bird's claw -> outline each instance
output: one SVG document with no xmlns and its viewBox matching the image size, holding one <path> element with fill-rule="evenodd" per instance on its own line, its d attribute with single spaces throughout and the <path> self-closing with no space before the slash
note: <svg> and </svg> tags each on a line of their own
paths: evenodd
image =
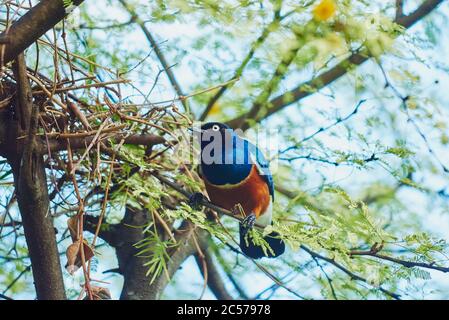
<svg viewBox="0 0 449 320">
<path fill-rule="evenodd" d="M 242 226 L 245 234 L 251 229 L 254 227 L 256 221 L 256 217 L 254 213 L 252 213 L 246 217 L 242 222 Z"/>
<path fill-rule="evenodd" d="M 235 216 L 239 216 L 243 218 L 245 217 L 245 213 L 243 208 L 240 203 L 237 203 L 231 210 L 232 214 Z"/>
<path fill-rule="evenodd" d="M 202 193 L 198 192 L 194 192 L 189 198 L 188 203 L 190 207 L 195 210 L 200 210 L 204 201 L 205 197 Z"/>
</svg>

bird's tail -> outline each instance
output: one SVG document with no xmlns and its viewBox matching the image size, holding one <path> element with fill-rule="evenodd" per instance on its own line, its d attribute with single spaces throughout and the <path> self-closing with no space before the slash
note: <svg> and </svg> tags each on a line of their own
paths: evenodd
<svg viewBox="0 0 449 320">
<path fill-rule="evenodd" d="M 247 233 L 247 229 L 245 229 L 240 223 L 240 247 L 243 253 L 248 256 L 254 259 L 258 259 L 264 257 L 275 258 L 283 254 L 285 250 L 285 243 L 279 238 L 279 234 L 277 232 L 273 232 L 263 238 L 269 245 L 274 253 L 274 255 L 269 249 L 266 256 L 264 252 L 262 246 L 259 246 L 253 243 L 254 242 L 250 239 L 245 240 L 245 234 Z"/>
</svg>

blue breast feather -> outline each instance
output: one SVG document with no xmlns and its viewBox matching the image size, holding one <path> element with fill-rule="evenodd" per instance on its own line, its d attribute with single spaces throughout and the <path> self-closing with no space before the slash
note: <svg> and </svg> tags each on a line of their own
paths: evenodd
<svg viewBox="0 0 449 320">
<path fill-rule="evenodd" d="M 261 176 L 267 184 L 269 189 L 270 195 L 274 198 L 274 185 L 272 176 L 269 167 L 269 163 L 265 158 L 263 154 L 258 147 L 246 140 L 241 138 L 237 135 L 233 135 L 233 141 L 232 146 L 223 146 L 224 148 L 221 161 L 214 162 L 209 164 L 204 163 L 202 154 L 200 169 L 201 173 L 207 180 L 209 182 L 215 185 L 237 184 L 244 180 L 250 173 L 253 165 L 256 165 Z M 208 143 L 214 143 L 212 141 Z"/>
</svg>

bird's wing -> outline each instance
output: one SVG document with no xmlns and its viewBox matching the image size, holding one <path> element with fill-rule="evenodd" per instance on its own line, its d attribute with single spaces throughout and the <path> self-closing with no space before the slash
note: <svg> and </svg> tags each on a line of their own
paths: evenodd
<svg viewBox="0 0 449 320">
<path fill-rule="evenodd" d="M 260 175 L 264 179 L 268 186 L 270 194 L 274 201 L 274 184 L 272 175 L 269 166 L 269 161 L 265 157 L 260 149 L 256 146 L 250 142 L 246 140 L 248 143 L 248 148 L 252 161 L 256 166 Z"/>
</svg>

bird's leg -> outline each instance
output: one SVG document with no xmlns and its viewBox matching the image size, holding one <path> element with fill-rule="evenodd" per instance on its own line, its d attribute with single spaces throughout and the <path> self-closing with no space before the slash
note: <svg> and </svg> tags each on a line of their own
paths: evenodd
<svg viewBox="0 0 449 320">
<path fill-rule="evenodd" d="M 200 210 L 202 206 L 204 201 L 206 198 L 202 193 L 198 192 L 194 192 L 189 198 L 188 203 L 194 210 Z"/>
<path fill-rule="evenodd" d="M 234 216 L 239 216 L 243 218 L 246 216 L 243 208 L 240 203 L 237 203 L 231 210 Z"/>
<path fill-rule="evenodd" d="M 243 235 L 246 235 L 248 231 L 254 227 L 256 220 L 256 216 L 253 212 L 246 217 L 245 218 L 242 222 L 243 231 Z"/>
</svg>

